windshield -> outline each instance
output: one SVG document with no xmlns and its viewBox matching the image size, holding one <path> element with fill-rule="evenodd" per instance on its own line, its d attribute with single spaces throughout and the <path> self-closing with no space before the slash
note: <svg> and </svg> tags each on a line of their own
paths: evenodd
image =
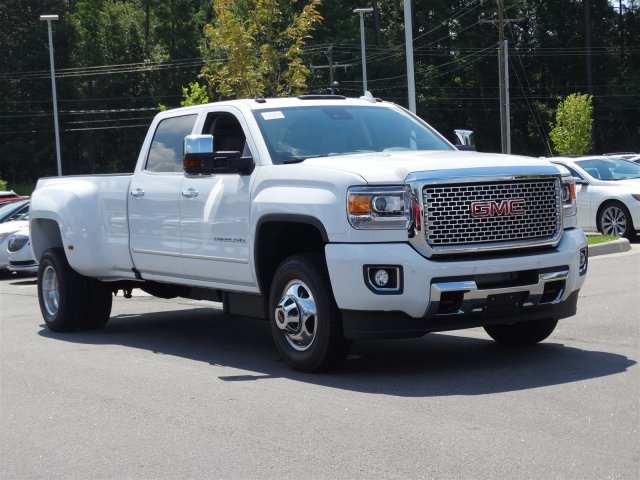
<svg viewBox="0 0 640 480">
<path fill-rule="evenodd" d="M 620 158 L 608 158 L 604 159 L 589 159 L 576 161 L 576 164 L 580 166 L 587 173 L 595 179 L 606 180 L 616 180 L 635 179 L 640 178 L 640 165 L 634 163 Z"/>
<path fill-rule="evenodd" d="M 360 106 L 304 106 L 256 111 L 254 114 L 275 164 L 290 163 L 303 160 L 307 158 L 369 152 L 379 152 L 403 150 L 454 150 L 451 146 L 428 127 L 405 113 L 391 108 Z"/>
<path fill-rule="evenodd" d="M 4 222 L 8 219 L 14 219 L 12 220 L 21 219 L 16 216 L 16 213 L 24 209 L 26 214 L 27 208 L 25 207 L 28 203 L 28 200 L 17 200 L 1 206 L 0 209 L 0 222 Z M 17 218 L 11 218 L 15 216 Z"/>
</svg>

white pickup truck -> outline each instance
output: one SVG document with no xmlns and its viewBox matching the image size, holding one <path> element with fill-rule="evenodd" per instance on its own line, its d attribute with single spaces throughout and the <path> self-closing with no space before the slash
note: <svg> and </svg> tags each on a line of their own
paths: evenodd
<svg viewBox="0 0 640 480">
<path fill-rule="evenodd" d="M 311 372 L 334 368 L 346 357 L 353 339 L 417 337 L 426 333 L 482 326 L 499 343 L 532 345 L 550 336 L 559 319 L 575 314 L 578 295 L 587 271 L 587 242 L 576 223 L 575 185 L 568 171 L 539 159 L 460 151 L 418 117 L 396 105 L 369 98 L 306 95 L 299 98 L 239 100 L 175 109 L 158 114 L 149 128 L 133 174 L 41 178 L 32 197 L 30 218 L 33 252 L 39 261 L 38 298 L 47 327 L 54 331 L 101 328 L 109 319 L 113 295 L 120 289 L 128 297 L 134 287 L 163 298 L 182 297 L 223 302 L 227 314 L 265 318 L 270 322 L 275 345 L 293 369 Z"/>
</svg>

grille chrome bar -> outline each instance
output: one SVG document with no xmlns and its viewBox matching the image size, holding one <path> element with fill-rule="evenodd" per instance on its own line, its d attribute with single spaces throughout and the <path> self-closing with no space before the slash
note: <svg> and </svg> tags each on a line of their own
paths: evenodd
<svg viewBox="0 0 640 480">
<path fill-rule="evenodd" d="M 545 299 L 545 286 L 566 281 L 569 276 L 569 270 L 561 270 L 539 274 L 537 283 L 529 285 L 523 285 L 489 289 L 480 289 L 474 280 L 460 281 L 436 282 L 431 285 L 430 295 L 430 306 L 426 316 L 436 315 L 444 294 L 458 293 L 461 295 L 456 309 L 444 314 L 451 315 L 457 315 L 471 312 L 475 310 L 481 310 L 486 307 L 488 300 L 491 296 L 503 294 L 523 294 L 522 306 L 529 306 L 543 304 L 556 304 L 560 302 L 565 292 L 564 282 L 557 290 L 550 289 L 553 295 Z"/>
</svg>

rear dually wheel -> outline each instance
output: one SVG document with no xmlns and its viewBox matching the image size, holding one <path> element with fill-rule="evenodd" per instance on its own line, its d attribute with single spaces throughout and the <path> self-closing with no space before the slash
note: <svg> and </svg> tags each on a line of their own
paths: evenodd
<svg viewBox="0 0 640 480">
<path fill-rule="evenodd" d="M 42 256 L 39 263 L 38 280 L 38 296 L 41 312 L 48 328 L 56 332 L 66 332 L 78 329 L 95 329 L 104 326 L 109 319 L 112 303 L 112 291 L 104 284 L 94 279 L 84 277 L 71 268 L 62 249 L 57 248 L 47 250 Z"/>
</svg>

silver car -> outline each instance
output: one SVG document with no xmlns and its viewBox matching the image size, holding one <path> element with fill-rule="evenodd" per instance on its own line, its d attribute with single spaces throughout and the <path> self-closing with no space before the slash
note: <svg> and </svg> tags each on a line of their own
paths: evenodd
<svg viewBox="0 0 640 480">
<path fill-rule="evenodd" d="M 8 272 L 9 261 L 8 260 L 8 243 L 16 232 L 24 228 L 28 228 L 28 221 L 24 220 L 16 220 L 14 221 L 0 223 L 0 274 Z"/>
<path fill-rule="evenodd" d="M 586 231 L 598 231 L 605 234 L 629 238 L 633 238 L 640 227 L 640 165 L 618 157 L 610 156 L 577 157 L 576 158 L 556 157 L 549 160 L 553 162 L 564 166 L 571 171 L 576 180 L 578 211 L 578 225 Z"/>
<path fill-rule="evenodd" d="M 32 250 L 30 241 L 29 226 L 15 232 L 11 237 L 8 243 L 7 249 L 8 265 L 8 269 L 11 271 L 33 273 L 37 273 L 39 267 Z"/>
</svg>

